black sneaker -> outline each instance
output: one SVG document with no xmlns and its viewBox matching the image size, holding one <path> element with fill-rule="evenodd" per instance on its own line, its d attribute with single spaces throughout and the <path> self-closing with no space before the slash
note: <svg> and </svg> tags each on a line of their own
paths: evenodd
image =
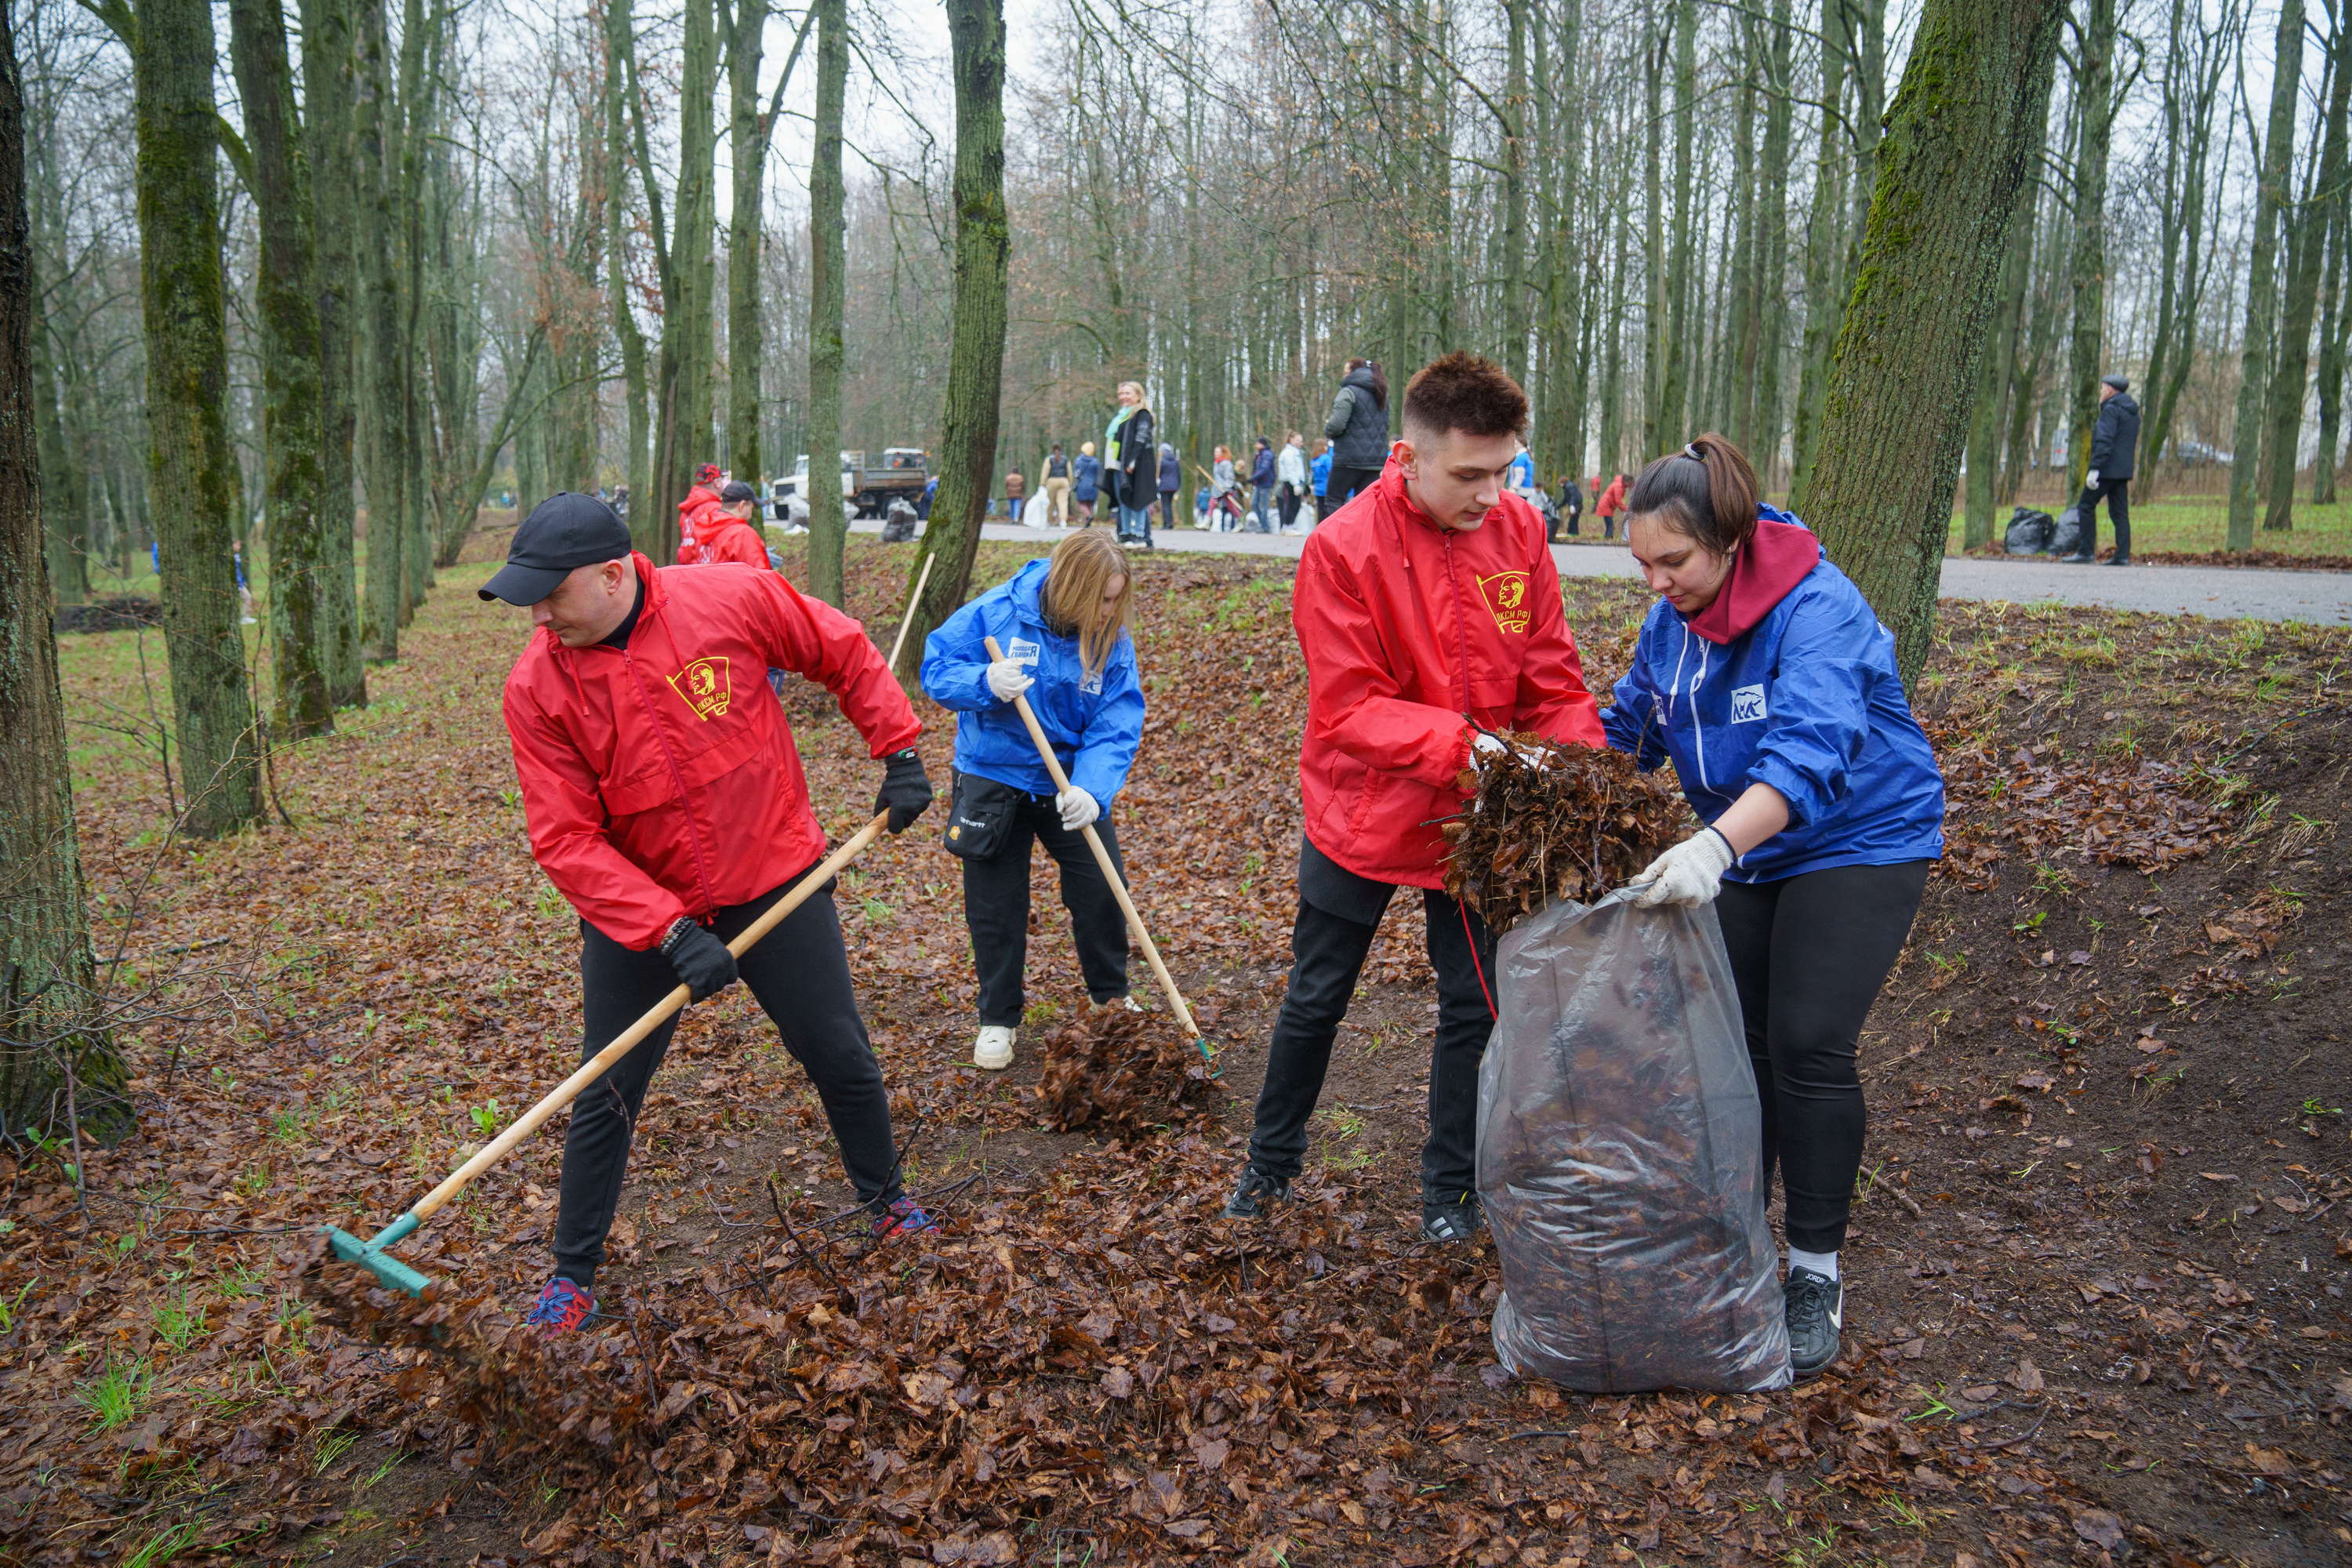
<svg viewBox="0 0 2352 1568">
<path fill-rule="evenodd" d="M 1255 1218 L 1264 1216 L 1267 1205 L 1288 1198 L 1290 1179 L 1267 1174 L 1253 1165 L 1245 1168 L 1223 1211 L 1226 1218 Z"/>
<path fill-rule="evenodd" d="M 1485 1226 L 1482 1207 L 1475 1193 L 1464 1193 L 1457 1200 L 1423 1199 L 1421 1233 L 1423 1240 L 1444 1244 L 1460 1244 L 1471 1241 Z"/>
<path fill-rule="evenodd" d="M 1842 1280 L 1830 1279 L 1805 1268 L 1791 1268 L 1784 1286 L 1784 1312 L 1790 1342 L 1791 1370 L 1798 1382 L 1816 1376 L 1832 1363 L 1840 1354 L 1842 1319 Z"/>
</svg>

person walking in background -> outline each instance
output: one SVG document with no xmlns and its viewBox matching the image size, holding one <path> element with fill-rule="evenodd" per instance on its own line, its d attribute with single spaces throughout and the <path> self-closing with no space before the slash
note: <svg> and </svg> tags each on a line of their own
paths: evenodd
<svg viewBox="0 0 2352 1568">
<path fill-rule="evenodd" d="M 1008 520 L 1016 525 L 1022 523 L 1026 488 L 1026 478 L 1017 469 L 1009 469 L 1004 478 L 1004 491 L 1006 500 Z"/>
<path fill-rule="evenodd" d="M 1066 529 L 1070 522 L 1071 465 L 1060 443 L 1055 443 L 1043 466 L 1043 495 L 1045 515 L 1039 520 L 1041 524 Z"/>
<path fill-rule="evenodd" d="M 1276 468 L 1278 484 L 1277 500 L 1281 532 L 1287 534 L 1296 531 L 1296 522 L 1307 486 L 1307 463 L 1303 436 L 1295 430 L 1288 433 L 1277 458 Z"/>
<path fill-rule="evenodd" d="M 1057 866 L 1083 977 L 1095 1005 L 1128 1005 L 1128 931 L 1117 899 L 1080 831 L 1091 825 L 1117 867 L 1120 858 L 1109 812 L 1138 751 L 1146 707 L 1127 625 L 1133 584 L 1119 549 L 1106 533 L 1090 528 L 1067 536 L 1046 560 L 1030 561 L 1008 582 L 981 595 L 928 637 L 920 671 L 925 694 L 958 713 L 953 795 L 946 847 L 961 859 L 965 910 L 977 973 L 979 1025 L 972 1063 L 990 1072 L 1010 1067 L 1023 1014 L 1033 838 L 1041 841 Z M 1024 691 L 1071 785 L 1058 793 L 1013 700 Z M 992 661 L 985 645 L 992 636 L 1003 656 Z"/>
<path fill-rule="evenodd" d="M 1139 382 L 1121 382 L 1115 392 L 1119 407 L 1105 431 L 1106 474 L 1112 501 L 1117 510 L 1118 543 L 1127 548 L 1151 549 L 1149 508 L 1157 493 L 1158 445 L 1153 415 Z"/>
<path fill-rule="evenodd" d="M 1327 497 L 1333 463 L 1334 444 L 1328 439 L 1319 442 L 1310 470 L 1316 522 L 1319 523 L 1328 513 Z"/>
<path fill-rule="evenodd" d="M 939 481 L 938 476 L 934 474 L 927 479 L 919 505 L 919 516 L 927 522 L 935 501 Z"/>
<path fill-rule="evenodd" d="M 2105 496 L 2116 542 L 2109 565 L 2130 565 L 2129 481 L 2134 477 L 2140 410 L 2128 393 L 2128 380 L 2121 374 L 2109 374 L 2101 382 L 2099 412 L 2094 429 L 2084 487 L 2076 504 L 2083 532 L 2084 552 L 2069 558 L 2074 563 L 2088 563 L 2096 560 L 2096 503 Z"/>
<path fill-rule="evenodd" d="M 1089 524 L 1093 521 L 1101 478 L 1101 464 L 1096 454 L 1096 445 L 1090 441 L 1082 444 L 1074 466 L 1072 496 L 1080 526 Z"/>
<path fill-rule="evenodd" d="M 679 538 L 675 564 L 698 564 L 701 559 L 698 536 L 704 527 L 718 527 L 721 470 L 713 463 L 704 463 L 697 470 L 695 482 L 678 506 Z"/>
<path fill-rule="evenodd" d="M 1562 475 L 1557 502 L 1557 513 L 1568 536 L 1573 538 L 1579 535 L 1580 517 L 1584 502 L 1583 493 L 1573 475 Z"/>
<path fill-rule="evenodd" d="M 1626 476 L 1620 471 L 1602 493 L 1595 509 L 1596 515 L 1603 523 L 1605 539 L 1614 539 L 1615 519 L 1624 508 L 1628 486 Z"/>
<path fill-rule="evenodd" d="M 1350 360 L 1325 425 L 1325 434 L 1335 445 L 1328 491 L 1328 501 L 1336 507 L 1375 483 L 1389 454 L 1388 384 L 1378 363 L 1358 357 Z"/>
<path fill-rule="evenodd" d="M 1269 441 L 1260 437 L 1255 442 L 1251 468 L 1252 500 L 1250 510 L 1250 527 L 1253 531 L 1266 532 L 1270 528 L 1268 511 L 1276 479 L 1277 467 Z"/>
<path fill-rule="evenodd" d="M 1181 465 L 1172 444 L 1162 442 L 1160 447 L 1157 485 L 1160 506 L 1160 525 L 1171 529 L 1177 527 L 1178 523 L 1174 510 L 1174 502 L 1182 484 Z"/>
<path fill-rule="evenodd" d="M 1231 448 L 1220 443 L 1213 449 L 1211 490 L 1210 525 L 1213 531 L 1231 531 L 1234 527 L 1233 520 L 1238 513 L 1240 505 L 1236 492 L 1238 486 Z"/>
<path fill-rule="evenodd" d="M 1534 460 L 1523 439 L 1519 444 L 1518 451 L 1508 471 L 1507 481 L 1511 488 L 1532 505 L 1537 505 L 1535 469 Z"/>
</svg>

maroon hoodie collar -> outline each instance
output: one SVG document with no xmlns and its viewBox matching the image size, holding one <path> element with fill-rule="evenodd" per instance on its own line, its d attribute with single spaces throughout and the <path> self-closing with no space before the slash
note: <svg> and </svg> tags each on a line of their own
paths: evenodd
<svg viewBox="0 0 2352 1568">
<path fill-rule="evenodd" d="M 1730 573 L 1715 599 L 1696 615 L 1685 617 L 1685 624 L 1694 634 L 1718 646 L 1727 645 L 1754 628 L 1823 559 L 1818 538 L 1801 525 L 1760 518 L 1749 541 L 1737 552 Z"/>
</svg>

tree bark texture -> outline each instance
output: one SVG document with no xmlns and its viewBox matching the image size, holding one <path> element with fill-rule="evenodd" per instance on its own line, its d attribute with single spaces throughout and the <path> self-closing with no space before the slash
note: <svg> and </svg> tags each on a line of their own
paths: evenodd
<svg viewBox="0 0 2352 1568">
<path fill-rule="evenodd" d="M 837 606 L 842 602 L 846 514 L 838 477 L 845 360 L 845 222 L 842 137 L 848 57 L 846 0 L 814 0 L 817 16 L 817 70 L 814 153 L 810 174 L 810 295 L 807 421 L 809 494 L 809 589 L 816 596 Z M 995 428 L 992 419 L 989 434 L 992 464 Z M 981 496 L 989 494 L 984 478 Z"/>
<path fill-rule="evenodd" d="M 729 122 L 732 179 L 727 262 L 728 395 L 726 426 L 728 464 L 739 476 L 756 486 L 762 471 L 760 426 L 761 300 L 759 276 L 762 235 L 761 199 L 769 128 L 759 106 L 758 79 L 769 0 L 735 0 L 728 46 Z"/>
<path fill-rule="evenodd" d="M 68 1078 L 85 1133 L 117 1142 L 131 1126 L 126 1071 L 94 1007 L 95 977 L 79 859 L 55 640 L 51 627 L 31 370 L 32 245 L 26 197 L 24 109 L 11 12 L 0 16 L 0 1133 L 13 1142 L 31 1131 L 62 1131 Z"/>
<path fill-rule="evenodd" d="M 659 356 L 656 515 L 651 520 L 667 559 L 677 539 L 676 510 L 691 486 L 695 468 L 714 458 L 712 409 L 714 189 L 715 118 L 713 101 L 719 74 L 710 0 L 685 0 L 676 213 L 665 291 L 663 331 Z"/>
<path fill-rule="evenodd" d="M 2269 387 L 2263 470 L 2266 500 L 2264 531 L 2290 531 L 2310 356 L 2310 343 L 2326 241 L 2327 216 L 2345 176 L 2347 98 L 2352 94 L 2352 58 L 2347 57 L 2347 39 L 2352 37 L 2352 20 L 2337 19 L 2333 29 L 2320 157 L 2303 200 L 2283 216 L 2286 255 L 2286 275 L 2277 352 Z M 2323 452 L 2319 465 L 2327 466 L 2332 458 Z"/>
<path fill-rule="evenodd" d="M 2021 186 L 2043 136 L 2053 58 L 2065 0 L 1927 0 L 1875 160 L 1877 173 L 1861 262 L 1826 385 L 1807 514 L 1830 556 L 1853 578 L 1894 632 L 1905 680 L 1915 681 L 1927 654 L 1955 481 L 2005 236 Z"/>
<path fill-rule="evenodd" d="M 2287 203 L 2299 89 L 2304 27 L 2304 0 L 2282 0 L 2277 26 L 2272 100 L 2260 163 L 2253 236 L 2247 282 L 2247 306 L 2241 356 L 2242 379 L 2237 397 L 2225 548 L 2234 552 L 2252 549 L 2261 458 L 2263 419 L 2277 326 L 2277 246 Z"/>
<path fill-rule="evenodd" d="M 402 335 L 400 230 L 394 215 L 397 132 L 383 8 L 386 0 L 354 0 L 354 45 L 357 61 L 354 105 L 356 270 L 363 323 L 365 386 L 360 405 L 360 432 L 367 504 L 367 552 L 361 614 L 361 646 L 365 662 L 382 664 L 397 659 L 404 594 L 404 554 L 408 545 L 405 495 L 410 468 Z"/>
<path fill-rule="evenodd" d="M 357 219 L 352 121 L 355 68 L 350 0 L 302 0 L 304 134 L 311 181 L 314 276 L 320 342 L 320 446 L 318 520 L 320 536 L 318 637 L 331 706 L 365 704 L 365 661 L 362 658 L 355 573 L 354 463 L 356 437 L 354 225 Z"/>
<path fill-rule="evenodd" d="M 1809 221 L 1805 267 L 1806 315 L 1792 434 L 1791 505 L 1801 510 L 1821 422 L 1821 398 L 1826 388 L 1831 357 L 1840 331 L 1843 304 L 1844 179 L 1846 163 L 1842 139 L 1846 61 L 1838 20 L 1844 0 L 1821 0 L 1820 18 L 1822 110 Z"/>
<path fill-rule="evenodd" d="M 163 610 L 177 739 L 186 798 L 184 831 L 204 837 L 231 832 L 258 816 L 260 798 L 257 734 L 247 688 L 232 551 L 235 463 L 225 420 L 228 384 L 225 293 L 215 161 L 218 137 L 214 96 L 215 36 L 207 0 L 146 0 L 141 6 L 134 64 L 140 268 L 147 361 L 148 485 L 173 500 L 156 511 L 163 580 Z"/>
<path fill-rule="evenodd" d="M 2067 480 L 2070 490 L 2078 487 L 2087 470 L 2092 437 L 2100 401 L 2106 274 L 2105 212 L 2110 147 L 2116 106 L 2113 63 L 2116 41 L 2116 0 L 2087 0 L 2075 58 L 2074 87 L 2079 127 L 2073 186 L 2074 232 L 2070 270 L 2072 306 L 2070 346 L 2070 459 Z"/>
<path fill-rule="evenodd" d="M 940 557 L 913 611 L 897 671 L 903 685 L 914 687 L 926 637 L 963 602 L 981 535 L 982 518 L 991 488 L 1007 326 L 1010 232 L 1003 189 L 1005 46 L 1003 0 L 947 0 L 956 107 L 955 151 L 951 191 L 954 221 L 953 300 L 939 488 L 921 550 L 908 572 L 910 592 L 922 569 L 922 555 Z"/>
<path fill-rule="evenodd" d="M 264 384 L 263 432 L 274 720 L 278 735 L 291 740 L 331 731 L 334 718 L 322 654 L 321 427 L 320 338 L 307 163 L 300 143 L 280 0 L 232 0 L 230 13 L 234 67 L 245 116 L 259 231 L 259 264 L 255 286 Z"/>
<path fill-rule="evenodd" d="M 635 315 L 633 287 L 628 276 L 629 91 L 634 67 L 633 13 L 629 0 L 604 0 L 603 14 L 604 31 L 604 185 L 606 290 L 615 334 L 621 347 L 625 451 L 622 470 L 629 489 L 631 531 L 643 548 L 646 540 L 642 531 L 653 493 L 648 349 Z M 522 497 L 519 504 L 528 508 L 537 498 Z"/>
<path fill-rule="evenodd" d="M 58 605 L 81 604 L 88 598 L 88 482 L 69 439 L 49 331 L 38 318 L 44 294 L 28 239 L 26 260 L 26 302 L 37 317 L 29 328 L 31 399 L 26 406 L 37 436 L 41 509 L 49 591 Z"/>
</svg>

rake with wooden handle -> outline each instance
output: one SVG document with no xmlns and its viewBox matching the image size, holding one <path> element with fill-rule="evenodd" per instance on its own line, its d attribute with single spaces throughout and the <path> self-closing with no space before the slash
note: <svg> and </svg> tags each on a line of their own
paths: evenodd
<svg viewBox="0 0 2352 1568">
<path fill-rule="evenodd" d="M 390 1254 L 387 1249 L 416 1231 L 422 1224 L 575 1098 L 689 1001 L 689 989 L 681 984 L 626 1030 L 585 1062 L 530 1110 L 524 1113 L 373 1239 L 364 1241 L 333 1226 L 322 1226 L 334 1254 L 367 1268 L 386 1286 L 421 1299 L 433 1283 L 425 1275 Z M 869 846 L 887 828 L 887 812 L 878 815 L 798 882 L 726 946 L 739 959 Z"/>
<path fill-rule="evenodd" d="M 1215 1059 L 1143 922 L 1117 867 L 1091 824 L 1080 829 L 1171 1005 L 1181 1028 L 1198 1047 L 1205 1061 Z M 1016 694 L 1013 700 L 1058 792 L 1070 789 L 1070 783 L 1025 696 Z M 994 637 L 986 637 L 983 642 L 992 661 L 1004 658 Z"/>
</svg>

